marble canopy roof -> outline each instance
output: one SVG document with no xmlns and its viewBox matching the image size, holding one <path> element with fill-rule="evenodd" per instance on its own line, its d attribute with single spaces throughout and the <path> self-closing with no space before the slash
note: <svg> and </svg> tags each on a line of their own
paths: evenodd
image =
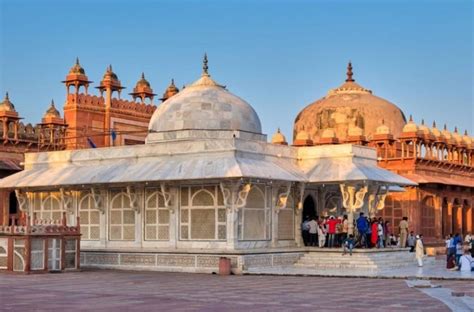
<svg viewBox="0 0 474 312">
<path fill-rule="evenodd" d="M 215 180 L 245 178 L 278 181 L 317 183 L 329 183 L 363 181 L 374 181 L 383 184 L 404 186 L 417 184 L 409 180 L 377 166 L 375 149 L 351 145 L 336 145 L 305 147 L 297 147 L 276 145 L 261 141 L 255 141 L 235 138 L 211 139 L 167 141 L 150 144 L 104 148 L 37 153 L 25 154 L 25 170 L 0 180 L 0 188 L 15 189 L 54 189 L 86 185 L 118 185 L 138 183 L 179 181 L 184 182 L 202 182 Z"/>
</svg>

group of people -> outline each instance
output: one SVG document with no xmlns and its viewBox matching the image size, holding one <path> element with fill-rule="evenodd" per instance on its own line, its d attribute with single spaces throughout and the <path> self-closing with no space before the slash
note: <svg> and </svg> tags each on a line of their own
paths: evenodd
<svg viewBox="0 0 474 312">
<path fill-rule="evenodd" d="M 473 242 L 474 237 L 469 233 L 465 236 L 464 241 L 460 234 L 456 233 L 454 236 L 451 234 L 446 237 L 446 241 L 447 268 L 451 270 L 458 270 L 466 272 L 474 271 L 474 240 Z"/>
<path fill-rule="evenodd" d="M 353 230 L 354 247 L 369 248 L 382 248 L 392 246 L 405 247 L 408 239 L 409 247 L 412 242 L 414 247 L 415 241 L 410 241 L 408 234 L 408 223 L 405 217 L 400 224 L 400 236 L 396 237 L 390 230 L 390 221 L 385 221 L 381 218 L 368 218 L 361 212 L 358 218 L 352 226 Z M 306 216 L 302 224 L 302 235 L 305 246 L 315 246 L 332 248 L 333 247 L 341 247 L 349 236 L 349 223 L 347 215 L 343 215 L 338 217 L 333 216 L 317 217 L 319 216 L 312 217 Z"/>
</svg>

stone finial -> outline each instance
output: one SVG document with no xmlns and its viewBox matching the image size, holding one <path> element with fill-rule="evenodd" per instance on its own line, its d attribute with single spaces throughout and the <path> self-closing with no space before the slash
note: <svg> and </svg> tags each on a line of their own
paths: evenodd
<svg viewBox="0 0 474 312">
<path fill-rule="evenodd" d="M 437 122 L 433 121 L 432 126 L 432 128 L 436 128 L 436 123 Z"/>
<path fill-rule="evenodd" d="M 346 82 L 354 82 L 355 80 L 353 78 L 353 74 L 351 61 L 349 61 L 347 68 L 347 77 Z"/>
<path fill-rule="evenodd" d="M 208 72 L 208 62 L 207 53 L 204 54 L 203 63 L 203 75 L 209 75 Z"/>
<path fill-rule="evenodd" d="M 5 100 L 9 100 L 9 93 L 7 92 L 6 91 Z"/>
<path fill-rule="evenodd" d="M 444 126 L 444 130 L 447 130 L 447 124 L 445 122 Z"/>
<path fill-rule="evenodd" d="M 424 118 L 422 118 L 421 125 L 425 125 Z"/>
<path fill-rule="evenodd" d="M 143 73 L 142 71 L 141 78 L 141 79 L 145 79 L 144 71 Z"/>
<path fill-rule="evenodd" d="M 75 64 L 80 66 L 79 58 L 77 56 L 76 58 L 76 63 Z"/>
</svg>

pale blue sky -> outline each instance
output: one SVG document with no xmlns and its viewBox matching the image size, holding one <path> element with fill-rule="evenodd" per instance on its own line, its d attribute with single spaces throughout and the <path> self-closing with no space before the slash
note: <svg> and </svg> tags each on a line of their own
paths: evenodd
<svg viewBox="0 0 474 312">
<path fill-rule="evenodd" d="M 380 96 L 398 105 L 408 117 L 411 113 L 418 122 L 423 118 L 430 124 L 435 119 L 440 127 L 446 122 L 451 130 L 457 125 L 461 131 L 468 130 L 471 135 L 474 129 L 473 100 L 473 2 L 469 0 L 459 1 L 315 1 L 292 0 L 282 1 L 84 1 L 0 0 L 0 95 L 7 91 L 20 114 L 28 122 L 39 122 L 52 97 L 60 107 L 65 101 L 65 89 L 61 83 L 77 55 L 95 87 L 100 80 L 108 63 L 112 66 L 129 93 L 143 70 L 156 93 L 161 95 L 171 79 L 175 78 L 178 88 L 200 77 L 202 53 L 208 52 L 210 72 L 214 79 L 251 104 L 260 116 L 264 132 L 271 135 L 279 126 L 290 141 L 294 118 L 300 110 L 344 81 L 347 61 L 352 59 L 356 81 Z"/>
</svg>

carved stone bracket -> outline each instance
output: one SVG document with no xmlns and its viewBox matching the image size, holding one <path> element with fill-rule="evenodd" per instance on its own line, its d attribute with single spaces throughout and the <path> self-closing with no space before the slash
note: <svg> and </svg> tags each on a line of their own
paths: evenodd
<svg viewBox="0 0 474 312">
<path fill-rule="evenodd" d="M 281 209 L 285 209 L 287 206 L 288 197 L 289 197 L 291 190 L 292 184 L 293 183 L 290 182 L 283 184 L 278 184 L 274 183 L 272 193 L 274 210 L 277 214 L 279 213 Z M 280 191 L 283 189 L 283 192 Z"/>
<path fill-rule="evenodd" d="M 385 206 L 385 199 L 388 193 L 388 185 L 378 185 L 375 191 L 376 192 L 369 195 L 368 203 L 369 213 L 372 217 L 373 216 L 375 215 L 377 210 L 382 210 Z"/>
<path fill-rule="evenodd" d="M 63 189 L 65 188 L 60 188 L 60 196 L 62 204 L 63 207 L 66 212 L 72 215 L 73 214 L 74 214 L 73 200 L 72 191 L 67 191 Z"/>
<path fill-rule="evenodd" d="M 175 213 L 176 207 L 172 204 L 172 200 L 175 196 L 174 195 L 170 190 L 170 189 L 171 188 L 164 183 L 160 183 L 161 193 L 164 199 L 164 203 L 166 208 L 172 213 Z"/>
<path fill-rule="evenodd" d="M 223 197 L 225 207 L 229 210 L 233 209 L 236 211 L 241 208 L 245 207 L 247 199 L 248 194 L 251 188 L 251 183 L 244 184 L 239 181 L 237 182 L 230 182 L 226 183 L 224 182 L 220 182 L 220 187 Z"/>
<path fill-rule="evenodd" d="M 130 186 L 127 186 L 126 188 L 128 198 L 129 196 L 130 204 L 131 208 L 137 212 L 138 213 L 140 213 L 139 200 L 139 195 L 138 191 Z"/>
<path fill-rule="evenodd" d="M 27 213 L 30 213 L 30 208 L 29 193 L 25 192 L 23 192 L 19 189 L 15 189 L 15 195 L 16 195 L 20 211 Z"/>
<path fill-rule="evenodd" d="M 296 184 L 297 193 L 298 197 L 297 208 L 295 211 L 297 215 L 301 212 L 303 211 L 303 204 L 305 189 L 305 183 L 301 182 Z"/>
<path fill-rule="evenodd" d="M 368 190 L 368 186 L 361 186 L 344 184 L 340 184 L 340 190 L 342 195 L 343 207 L 349 211 L 354 212 L 360 208 L 364 205 L 364 198 Z"/>
<path fill-rule="evenodd" d="M 103 215 L 105 212 L 105 203 L 106 195 L 107 195 L 105 190 L 99 190 L 92 188 L 91 189 L 91 194 L 94 201 L 94 205 L 97 210 L 99 210 Z"/>
</svg>

